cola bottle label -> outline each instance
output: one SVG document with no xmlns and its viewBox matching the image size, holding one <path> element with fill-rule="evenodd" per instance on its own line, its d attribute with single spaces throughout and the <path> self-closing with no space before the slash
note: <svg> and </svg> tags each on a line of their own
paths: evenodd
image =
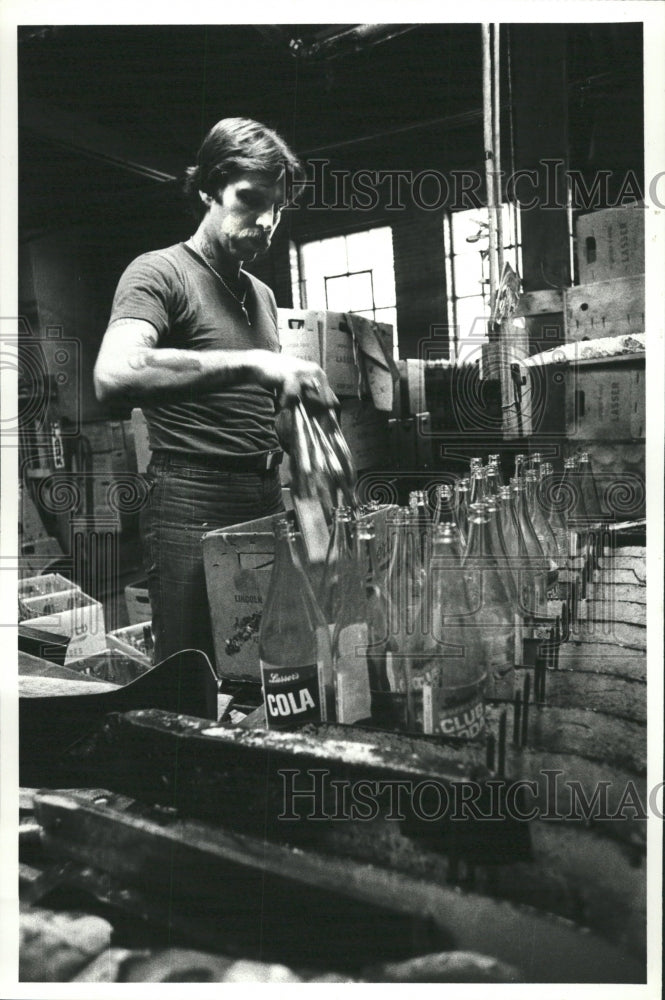
<svg viewBox="0 0 665 1000">
<path fill-rule="evenodd" d="M 321 706 L 319 676 L 319 669 L 317 663 L 294 667 L 275 666 L 261 659 L 260 664 L 268 729 L 291 729 L 308 723 L 321 721 Z"/>
<path fill-rule="evenodd" d="M 462 701 L 458 701 L 448 697 L 445 688 L 432 688 L 431 693 L 432 732 L 437 732 L 444 736 L 459 738 L 473 739 L 483 732 L 485 725 L 485 713 L 484 704 L 481 692 L 477 688 L 471 696 Z"/>
</svg>

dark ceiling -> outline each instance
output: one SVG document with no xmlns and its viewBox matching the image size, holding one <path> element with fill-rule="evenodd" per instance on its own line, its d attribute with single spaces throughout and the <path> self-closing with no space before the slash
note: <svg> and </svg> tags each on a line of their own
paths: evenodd
<svg viewBox="0 0 665 1000">
<path fill-rule="evenodd" d="M 224 116 L 250 116 L 278 129 L 299 153 L 329 155 L 348 162 L 400 147 L 406 157 L 416 149 L 425 157 L 434 149 L 440 157 L 442 129 L 470 128 L 472 148 L 481 150 L 481 103 L 480 24 L 429 24 L 401 27 L 402 33 L 380 44 L 366 44 L 358 50 L 343 44 L 334 59 L 307 55 L 312 46 L 357 25 L 88 26 L 20 27 L 18 36 L 21 215 L 23 226 L 38 226 L 47 212 L 51 223 L 78 219 L 98 203 L 108 205 L 111 193 L 125 200 L 163 197 L 154 181 L 178 175 L 192 161 L 202 137 L 213 123 Z M 568 26 L 569 79 L 588 102 L 606 87 L 606 102 L 627 91 L 641 99 L 641 40 L 638 26 L 624 25 Z"/>
</svg>

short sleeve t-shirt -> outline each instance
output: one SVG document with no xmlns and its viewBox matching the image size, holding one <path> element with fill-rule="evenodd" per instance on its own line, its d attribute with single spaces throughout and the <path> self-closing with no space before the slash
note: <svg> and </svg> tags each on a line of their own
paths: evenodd
<svg viewBox="0 0 665 1000">
<path fill-rule="evenodd" d="M 249 324 L 240 305 L 225 288 L 220 280 L 185 243 L 141 255 L 127 267 L 118 284 L 112 307 L 110 321 L 126 318 L 146 320 L 154 326 L 159 336 L 157 347 L 193 350 L 233 350 L 256 349 L 279 351 L 276 304 L 271 289 L 251 275 L 242 271 L 247 287 L 245 304 L 249 317 Z M 203 393 L 195 388 L 185 397 L 181 391 L 172 403 L 143 408 L 152 449 L 192 454 L 225 455 L 252 454 L 279 447 L 275 426 L 275 397 L 272 391 L 255 383 L 242 383 Z"/>
</svg>

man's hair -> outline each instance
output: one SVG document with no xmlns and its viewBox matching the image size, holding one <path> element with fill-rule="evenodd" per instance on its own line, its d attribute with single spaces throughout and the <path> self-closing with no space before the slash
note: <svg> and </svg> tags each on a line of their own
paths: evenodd
<svg viewBox="0 0 665 1000">
<path fill-rule="evenodd" d="M 236 175 L 245 172 L 255 172 L 265 174 L 276 182 L 285 174 L 289 175 L 292 192 L 297 189 L 297 182 L 303 175 L 302 164 L 283 139 L 274 131 L 254 120 L 242 118 L 225 118 L 216 123 L 205 136 L 198 153 L 196 165 L 186 169 L 184 190 L 196 218 L 200 221 L 206 210 L 199 196 L 199 190 L 213 196 Z"/>
</svg>

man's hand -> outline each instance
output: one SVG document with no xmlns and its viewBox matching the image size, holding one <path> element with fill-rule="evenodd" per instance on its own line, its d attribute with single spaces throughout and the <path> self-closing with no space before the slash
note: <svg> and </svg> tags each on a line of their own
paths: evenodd
<svg viewBox="0 0 665 1000">
<path fill-rule="evenodd" d="M 258 380 L 264 385 L 277 388 L 280 408 L 286 406 L 299 398 L 311 408 L 329 409 L 339 405 L 337 398 L 331 389 L 326 375 L 322 368 L 313 362 L 305 361 L 289 355 L 277 354 L 267 351 L 256 351 L 254 355 L 260 354 L 256 368 Z"/>
</svg>

